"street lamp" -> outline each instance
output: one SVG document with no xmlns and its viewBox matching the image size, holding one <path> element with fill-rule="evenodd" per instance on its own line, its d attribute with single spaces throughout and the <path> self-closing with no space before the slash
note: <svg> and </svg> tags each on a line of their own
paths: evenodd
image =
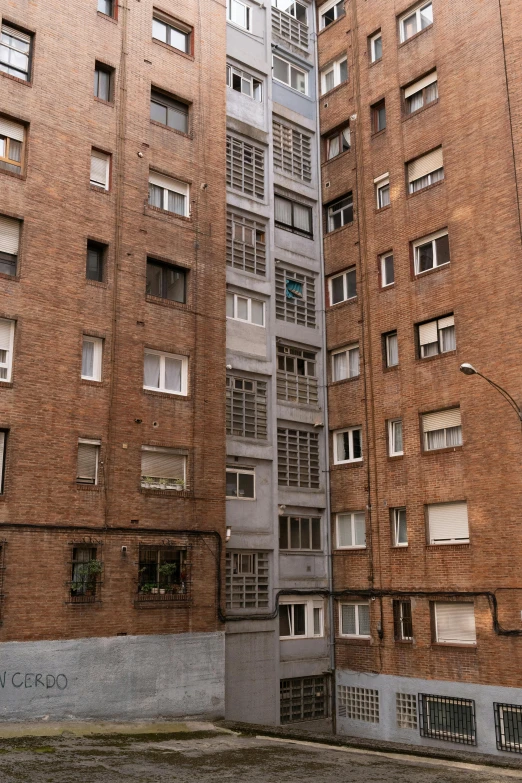
<svg viewBox="0 0 522 783">
<path fill-rule="evenodd" d="M 502 387 L 497 384 L 477 370 L 469 363 L 462 363 L 459 368 L 462 373 L 469 376 L 474 375 L 478 375 L 486 381 L 502 395 L 516 412 L 521 422 L 522 422 L 522 411 L 521 409 L 509 393 Z"/>
</svg>

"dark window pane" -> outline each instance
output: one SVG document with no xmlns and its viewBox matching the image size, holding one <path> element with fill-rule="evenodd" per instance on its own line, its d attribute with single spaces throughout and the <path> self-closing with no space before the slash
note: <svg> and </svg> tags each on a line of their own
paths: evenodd
<svg viewBox="0 0 522 783">
<path fill-rule="evenodd" d="M 188 110 L 185 108 L 181 108 L 168 107 L 168 126 L 179 131 L 186 133 L 188 132 Z"/>
<path fill-rule="evenodd" d="M 347 284 L 347 299 L 353 298 L 357 295 L 356 280 L 356 270 L 352 270 L 347 272 L 346 276 Z"/>
<path fill-rule="evenodd" d="M 92 280 L 102 282 L 103 280 L 103 260 L 104 250 L 102 246 L 97 245 L 88 243 L 87 252 L 86 278 Z"/>
<path fill-rule="evenodd" d="M 167 107 L 156 102 L 151 99 L 150 110 L 150 119 L 152 120 L 167 125 Z"/>
<path fill-rule="evenodd" d="M 294 635 L 305 635 L 305 613 L 306 607 L 302 604 L 295 604 L 294 607 Z"/>
<path fill-rule="evenodd" d="M 384 274 L 385 279 L 384 282 L 386 286 L 394 282 L 394 265 L 393 256 L 387 256 L 384 261 L 384 268 L 385 276 Z"/>
<path fill-rule="evenodd" d="M 233 472 L 226 472 L 226 497 L 237 497 L 237 473 Z"/>
<path fill-rule="evenodd" d="M 417 248 L 418 256 L 418 271 L 421 272 L 426 271 L 433 268 L 433 246 L 432 242 L 430 242 Z"/>
<path fill-rule="evenodd" d="M 436 240 L 436 244 L 437 264 L 439 266 L 442 264 L 448 263 L 450 261 L 449 248 L 449 241 L 448 234 Z"/>
<path fill-rule="evenodd" d="M 11 275 L 16 275 L 17 260 L 17 256 L 1 252 L 0 253 L 0 273 Z"/>
<path fill-rule="evenodd" d="M 344 291 L 343 276 L 339 276 L 332 280 L 332 304 L 340 302 L 344 300 Z"/>
<path fill-rule="evenodd" d="M 300 518 L 290 518 L 290 549 L 300 549 Z"/>
<path fill-rule="evenodd" d="M 182 303 L 186 302 L 185 288 L 186 274 L 184 270 L 180 270 L 172 267 L 165 267 L 166 286 L 165 297 L 170 300 Z"/>
<path fill-rule="evenodd" d="M 279 548 L 285 551 L 288 547 L 288 519 L 285 515 L 279 518 Z"/>
<path fill-rule="evenodd" d="M 315 550 L 321 550 L 321 534 L 320 519 L 315 517 L 312 521 L 312 544 L 311 548 Z"/>
<path fill-rule="evenodd" d="M 357 430 L 353 430 L 353 459 L 357 459 L 362 456 L 361 441 L 361 430 L 355 429 Z"/>
<path fill-rule="evenodd" d="M 183 303 L 186 301 L 185 294 L 185 285 L 186 275 L 185 271 L 179 268 L 149 261 L 147 263 L 146 292 L 147 294 Z"/>
<path fill-rule="evenodd" d="M 301 549 L 310 549 L 310 523 L 308 519 L 301 519 Z"/>
<path fill-rule="evenodd" d="M 113 0 L 98 0 L 98 11 L 104 14 L 113 17 Z"/>
<path fill-rule="evenodd" d="M 147 263 L 146 276 L 146 293 L 152 296 L 161 297 L 162 295 L 162 267 L 151 263 Z"/>
<path fill-rule="evenodd" d="M 280 636 L 290 636 L 290 623 L 289 614 L 291 610 L 291 605 L 283 605 L 279 607 L 279 610 Z"/>
<path fill-rule="evenodd" d="M 239 497 L 248 498 L 254 498 L 254 475 L 246 473 L 239 473 L 238 476 L 238 481 Z"/>
</svg>

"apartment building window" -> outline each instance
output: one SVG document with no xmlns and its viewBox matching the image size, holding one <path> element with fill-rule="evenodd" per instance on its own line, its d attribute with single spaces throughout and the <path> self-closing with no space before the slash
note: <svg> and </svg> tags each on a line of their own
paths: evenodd
<svg viewBox="0 0 522 783">
<path fill-rule="evenodd" d="M 151 296 L 181 303 L 186 303 L 186 292 L 187 270 L 176 266 L 154 260 L 148 258 L 146 266 L 146 294 Z"/>
<path fill-rule="evenodd" d="M 365 688 L 354 686 L 337 685 L 337 689 L 338 717 L 344 717 L 355 720 L 378 724 L 380 715 L 379 691 L 375 689 Z"/>
<path fill-rule="evenodd" d="M 251 74 L 230 64 L 227 64 L 226 77 L 226 82 L 228 87 L 253 99 L 258 102 L 262 102 L 263 98 L 262 93 L 262 81 Z"/>
<path fill-rule="evenodd" d="M 422 427 L 424 442 L 424 450 L 429 451 L 460 446 L 462 445 L 462 438 L 461 415 L 460 408 L 455 408 L 422 415 Z"/>
<path fill-rule="evenodd" d="M 420 736 L 470 745 L 476 745 L 475 700 L 429 694 L 419 694 L 419 710 Z"/>
<path fill-rule="evenodd" d="M 326 205 L 328 233 L 353 222 L 353 197 L 351 192 L 348 195 L 331 203 Z"/>
<path fill-rule="evenodd" d="M 303 600 L 287 598 L 280 599 L 279 608 L 279 633 L 280 639 L 290 639 L 298 637 L 305 638 L 315 638 L 324 636 L 323 607 L 323 601 L 309 599 Z"/>
<path fill-rule="evenodd" d="M 319 447 L 318 434 L 315 432 L 277 427 L 278 476 L 278 486 L 284 486 L 314 489 L 320 489 Z"/>
<path fill-rule="evenodd" d="M 415 271 L 417 275 L 444 265 L 450 262 L 449 240 L 447 230 L 443 230 L 436 233 L 418 240 L 413 243 L 413 248 Z"/>
<path fill-rule="evenodd" d="M 327 680 L 325 676 L 311 677 L 284 679 L 280 680 L 280 720 L 282 724 L 326 718 L 328 714 L 328 691 Z"/>
<path fill-rule="evenodd" d="M 189 217 L 189 184 L 151 171 L 149 175 L 149 196 L 148 200 L 149 206 L 171 213 L 181 216 Z"/>
<path fill-rule="evenodd" d="M 342 349 L 332 352 L 332 381 L 340 381 L 345 379 L 358 377 L 360 372 L 360 356 L 359 345 L 353 345 Z"/>
<path fill-rule="evenodd" d="M 374 179 L 374 183 L 376 200 L 376 207 L 378 210 L 386 207 L 390 205 L 390 183 L 389 174 L 387 173 Z"/>
<path fill-rule="evenodd" d="M 425 358 L 456 350 L 456 336 L 455 332 L 454 315 L 448 316 L 425 323 L 418 326 L 418 334 L 420 353 L 420 358 Z"/>
<path fill-rule="evenodd" d="M 411 114 L 432 103 L 438 99 L 438 93 L 437 70 L 408 86 L 403 91 L 404 102 L 406 114 Z"/>
<path fill-rule="evenodd" d="M 104 276 L 104 263 L 107 250 L 107 246 L 100 243 L 88 240 L 87 244 L 86 265 L 86 278 L 98 282 L 103 282 Z"/>
<path fill-rule="evenodd" d="M 382 34 L 380 30 L 373 35 L 369 37 L 369 42 L 370 62 L 376 62 L 382 58 L 383 49 L 382 42 Z"/>
<path fill-rule="evenodd" d="M 110 164 L 111 156 L 93 148 L 91 152 L 90 175 L 90 183 L 91 185 L 104 190 L 109 190 L 110 178 Z"/>
<path fill-rule="evenodd" d="M 341 302 L 353 299 L 357 296 L 356 273 L 355 267 L 351 267 L 346 271 L 329 279 L 329 284 L 330 304 L 334 305 Z"/>
<path fill-rule="evenodd" d="M 288 86 L 302 94 L 307 95 L 308 76 L 307 72 L 298 67 L 292 63 L 278 56 L 273 55 L 272 62 L 272 71 L 273 79 Z"/>
<path fill-rule="evenodd" d="M 330 160 L 345 152 L 350 150 L 351 142 L 351 134 L 349 125 L 346 125 L 327 137 L 326 140 L 326 156 L 327 160 Z"/>
<path fill-rule="evenodd" d="M 4 117 L 0 117 L 0 169 L 2 169 L 17 174 L 22 174 L 23 153 L 25 134 L 25 127 Z"/>
<path fill-rule="evenodd" d="M 388 421 L 388 438 L 389 456 L 396 456 L 403 455 L 403 434 L 402 419 L 395 419 Z"/>
<path fill-rule="evenodd" d="M 416 694 L 409 694 L 400 692 L 396 694 L 396 716 L 397 726 L 400 728 L 412 729 L 416 730 L 418 727 L 417 700 Z"/>
<path fill-rule="evenodd" d="M 336 523 L 337 549 L 361 549 L 366 548 L 366 532 L 365 511 L 341 513 L 336 514 Z"/>
<path fill-rule="evenodd" d="M 316 352 L 279 343 L 277 343 L 277 399 L 301 404 L 312 405 L 318 405 L 318 387 L 316 367 Z"/>
<path fill-rule="evenodd" d="M 363 457 L 362 452 L 362 431 L 361 427 L 352 427 L 341 430 L 333 431 L 334 459 L 334 464 L 339 464 L 362 461 Z"/>
<path fill-rule="evenodd" d="M 459 502 L 440 503 L 428 505 L 426 508 L 427 513 L 428 541 L 430 545 L 453 544 L 464 544 L 469 542 L 469 529 L 467 503 L 466 501 L 457 501 Z"/>
<path fill-rule="evenodd" d="M 433 23 L 433 14 L 432 1 L 425 3 L 421 3 L 405 14 L 399 19 L 400 37 L 401 42 L 404 42 Z"/>
<path fill-rule="evenodd" d="M 155 9 L 153 13 L 152 32 L 152 38 L 166 44 L 187 54 L 191 54 L 191 41 L 192 29 L 183 23 L 174 20 L 162 14 Z"/>
<path fill-rule="evenodd" d="M 190 584 L 188 578 L 188 554 L 186 549 L 174 547 L 145 545 L 140 545 L 139 550 L 137 599 L 139 602 L 146 601 L 181 601 L 188 600 Z"/>
<path fill-rule="evenodd" d="M 82 355 L 81 378 L 85 380 L 101 381 L 102 377 L 102 366 L 103 340 L 99 338 L 84 335 L 82 342 Z"/>
<path fill-rule="evenodd" d="M 396 330 L 385 335 L 384 336 L 385 360 L 386 368 L 396 367 L 399 363 L 398 340 L 398 336 Z"/>
<path fill-rule="evenodd" d="M 375 134 L 385 130 L 386 126 L 386 107 L 385 100 L 383 99 L 371 106 L 371 111 L 372 133 Z"/>
<path fill-rule="evenodd" d="M 7 275 L 14 276 L 17 274 L 17 267 L 19 248 L 21 221 L 2 215 L 0 215 L 0 273 Z"/>
<path fill-rule="evenodd" d="M 226 381 L 226 435 L 264 440 L 267 440 L 267 382 L 258 380 L 228 375 Z"/>
<path fill-rule="evenodd" d="M 188 359 L 184 356 L 173 355 L 153 350 L 146 349 L 144 355 L 144 373 L 143 388 L 152 391 L 159 391 L 170 394 L 187 395 L 188 375 Z"/>
<path fill-rule="evenodd" d="M 0 383 L 10 383 L 12 376 L 13 353 L 14 343 L 15 321 L 6 319 L 0 319 Z"/>
<path fill-rule="evenodd" d="M 168 448 L 144 445 L 141 449 L 141 488 L 148 489 L 177 491 L 188 490 L 187 468 L 188 449 Z"/>
<path fill-rule="evenodd" d="M 114 17 L 114 0 L 98 0 L 97 4 L 97 8 L 98 12 L 110 17 Z"/>
<path fill-rule="evenodd" d="M 345 57 L 332 63 L 320 72 L 321 94 L 324 94 L 328 92 L 348 80 L 348 62 L 346 57 Z"/>
<path fill-rule="evenodd" d="M 32 39 L 31 35 L 18 29 L 15 29 L 3 23 L 1 27 L 0 48 L 0 71 L 25 81 L 30 81 L 30 76 Z"/>
<path fill-rule="evenodd" d="M 272 6 L 277 8 L 296 19 L 300 22 L 305 25 L 307 24 L 307 9 L 305 5 L 295 0 L 272 0 Z"/>
<path fill-rule="evenodd" d="M 95 485 L 99 483 L 98 477 L 99 469 L 99 457 L 101 444 L 101 440 L 79 439 L 77 450 L 77 474 L 76 483 L 80 484 Z"/>
<path fill-rule="evenodd" d="M 226 168 L 226 182 L 227 186 L 246 195 L 255 197 L 263 200 L 265 193 L 265 154 L 263 149 L 234 137 L 227 135 Z"/>
<path fill-rule="evenodd" d="M 265 324 L 265 305 L 262 301 L 230 292 L 227 292 L 226 299 L 226 317 L 236 320 L 242 321 L 263 327 Z"/>
<path fill-rule="evenodd" d="M 442 602 L 434 602 L 432 606 L 434 626 L 434 640 L 436 643 L 457 644 L 465 644 L 472 645 L 476 644 L 476 636 L 474 607 L 474 603 L 450 602 L 446 603 Z"/>
<path fill-rule="evenodd" d="M 292 551 L 319 551 L 322 549 L 321 540 L 321 521 L 319 517 L 283 516 L 279 516 L 279 550 Z"/>
<path fill-rule="evenodd" d="M 394 269 L 394 259 L 393 254 L 389 253 L 384 254 L 380 257 L 381 277 L 381 283 L 383 288 L 391 285 L 395 282 Z"/>
<path fill-rule="evenodd" d="M 4 430 L 0 430 L 0 495 L 4 493 L 4 480 L 5 472 L 6 452 L 7 432 Z"/>
<path fill-rule="evenodd" d="M 497 745 L 497 749 L 510 752 L 522 753 L 522 709 L 521 705 L 511 704 L 494 703 L 494 711 Z"/>
<path fill-rule="evenodd" d="M 227 20 L 238 26 L 250 31 L 252 28 L 252 10 L 250 6 L 238 0 L 227 0 Z"/>
<path fill-rule="evenodd" d="M 274 168 L 290 176 L 305 182 L 311 182 L 311 137 L 307 134 L 293 128 L 273 118 L 273 154 Z"/>
<path fill-rule="evenodd" d="M 113 98 L 113 93 L 114 69 L 100 62 L 96 61 L 94 75 L 94 96 L 97 98 L 106 102 L 112 102 Z"/>
<path fill-rule="evenodd" d="M 170 96 L 153 89 L 152 88 L 150 102 L 150 119 L 153 121 L 183 133 L 187 134 L 189 130 L 189 109 L 188 105 Z"/>
<path fill-rule="evenodd" d="M 306 205 L 275 194 L 274 199 L 274 217 L 276 227 L 282 228 L 304 236 L 308 238 L 312 238 L 313 231 L 312 224 L 312 208 Z"/>
<path fill-rule="evenodd" d="M 444 179 L 442 146 L 412 161 L 407 164 L 407 174 L 410 194 L 417 192 L 431 185 Z"/>
<path fill-rule="evenodd" d="M 370 614 L 368 602 L 363 602 L 357 603 L 344 603 L 339 605 L 340 615 L 340 636 L 370 638 Z"/>
<path fill-rule="evenodd" d="M 102 563 L 97 557 L 97 548 L 85 545 L 79 545 L 72 548 L 71 574 L 71 580 L 69 584 L 70 596 L 69 600 L 73 603 L 91 603 L 100 599 Z"/>
<path fill-rule="evenodd" d="M 345 16 L 344 0 L 332 0 L 326 3 L 319 9 L 320 13 L 320 28 L 323 29 L 339 19 Z"/>
<path fill-rule="evenodd" d="M 407 521 L 406 508 L 404 507 L 391 508 L 392 538 L 392 545 L 395 547 L 401 547 L 408 546 L 407 525 Z"/>
<path fill-rule="evenodd" d="M 227 609 L 235 610 L 240 609 L 260 609 L 267 608 L 269 604 L 269 553 L 263 552 L 227 551 L 226 556 L 226 603 Z"/>
<path fill-rule="evenodd" d="M 394 637 L 396 641 L 405 641 L 409 642 L 413 641 L 412 614 L 410 600 L 393 600 L 393 607 L 394 631 Z"/>
<path fill-rule="evenodd" d="M 276 319 L 315 329 L 316 319 L 315 281 L 314 276 L 284 268 L 276 262 L 275 273 Z"/>
<path fill-rule="evenodd" d="M 227 467 L 226 472 L 226 496 L 228 499 L 235 498 L 233 499 L 251 500 L 255 499 L 255 470 L 243 468 Z"/>
<path fill-rule="evenodd" d="M 229 266 L 264 277 L 266 273 L 266 225 L 256 219 L 243 216 L 229 211 L 227 215 L 227 249 L 226 262 Z"/>
</svg>

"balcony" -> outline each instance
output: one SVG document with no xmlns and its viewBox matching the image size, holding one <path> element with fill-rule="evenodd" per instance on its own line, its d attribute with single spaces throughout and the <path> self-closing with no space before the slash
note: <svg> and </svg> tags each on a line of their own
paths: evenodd
<svg viewBox="0 0 522 783">
<path fill-rule="evenodd" d="M 308 50 L 309 42 L 309 30 L 308 25 L 304 24 L 288 14 L 272 6 L 272 32 L 287 41 L 303 49 Z"/>
</svg>

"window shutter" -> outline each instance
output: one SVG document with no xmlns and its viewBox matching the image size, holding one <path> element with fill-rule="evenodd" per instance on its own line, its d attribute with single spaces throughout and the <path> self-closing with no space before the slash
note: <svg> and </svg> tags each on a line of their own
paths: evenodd
<svg viewBox="0 0 522 783">
<path fill-rule="evenodd" d="M 355 615 L 356 609 L 355 605 L 342 605 L 341 610 L 341 620 L 342 624 L 341 633 L 344 635 L 356 635 L 356 626 Z"/>
<path fill-rule="evenodd" d="M 142 476 L 150 476 L 154 478 L 177 479 L 185 480 L 186 454 L 179 450 L 173 450 L 150 447 L 146 449 L 142 449 L 142 461 L 141 472 Z"/>
<path fill-rule="evenodd" d="M 437 325 L 437 321 L 433 321 L 426 324 L 419 325 L 419 341 L 421 346 L 432 343 L 436 343 L 438 340 Z"/>
<path fill-rule="evenodd" d="M 457 502 L 453 503 L 445 503 L 429 505 L 428 510 L 429 540 L 429 544 L 434 544 L 446 542 L 457 541 L 464 542 L 469 540 L 469 532 L 467 506 L 467 502 Z"/>
<path fill-rule="evenodd" d="M 443 167 L 443 160 L 442 147 L 439 147 L 431 152 L 418 158 L 415 160 L 408 163 L 408 180 L 410 183 L 426 175 Z"/>
<path fill-rule="evenodd" d="M 91 164 L 90 179 L 92 183 L 99 185 L 107 189 L 108 187 L 108 168 L 109 155 L 93 150 L 91 153 Z"/>
<path fill-rule="evenodd" d="M 422 79 L 419 80 L 405 89 L 404 92 L 404 96 L 406 99 L 433 83 L 437 81 L 437 72 L 435 71 L 430 74 Z"/>
<path fill-rule="evenodd" d="M 438 328 L 441 329 L 447 328 L 453 326 L 454 326 L 454 316 L 452 315 L 447 317 L 439 319 L 438 322 Z"/>
<path fill-rule="evenodd" d="M 97 456 L 99 444 L 78 442 L 78 458 L 77 477 L 82 480 L 94 482 L 96 478 L 96 472 Z"/>
<path fill-rule="evenodd" d="M 460 408 L 454 408 L 456 409 L 451 409 L 423 415 L 422 419 L 423 423 L 423 433 L 454 427 L 461 426 L 461 415 Z"/>
<path fill-rule="evenodd" d="M 0 319 L 0 350 L 10 352 L 11 348 L 12 330 L 14 322 L 10 320 Z"/>
<path fill-rule="evenodd" d="M 188 186 L 187 184 L 165 176 L 155 172 L 150 172 L 149 177 L 149 183 L 168 190 L 183 194 L 187 193 Z"/>
<path fill-rule="evenodd" d="M 4 216 L 0 216 L 0 251 L 6 253 L 17 256 L 19 248 L 20 221 Z"/>
<path fill-rule="evenodd" d="M 435 603 L 436 627 L 436 639 L 440 642 L 451 642 L 472 643 L 476 643 L 476 635 L 474 609 L 473 603 Z"/>
<path fill-rule="evenodd" d="M 350 514 L 339 514 L 337 518 L 338 532 L 338 547 L 347 547 L 352 546 L 353 542 L 352 540 L 351 521 Z"/>
<path fill-rule="evenodd" d="M 1 31 L 6 34 L 26 43 L 31 43 L 31 36 L 16 29 L 11 28 L 7 25 L 3 24 L 1 28 Z"/>
<path fill-rule="evenodd" d="M 0 117 L 0 135 L 3 135 L 15 140 L 23 143 L 24 139 L 24 126 L 17 123 L 11 121 L 3 117 Z"/>
</svg>

